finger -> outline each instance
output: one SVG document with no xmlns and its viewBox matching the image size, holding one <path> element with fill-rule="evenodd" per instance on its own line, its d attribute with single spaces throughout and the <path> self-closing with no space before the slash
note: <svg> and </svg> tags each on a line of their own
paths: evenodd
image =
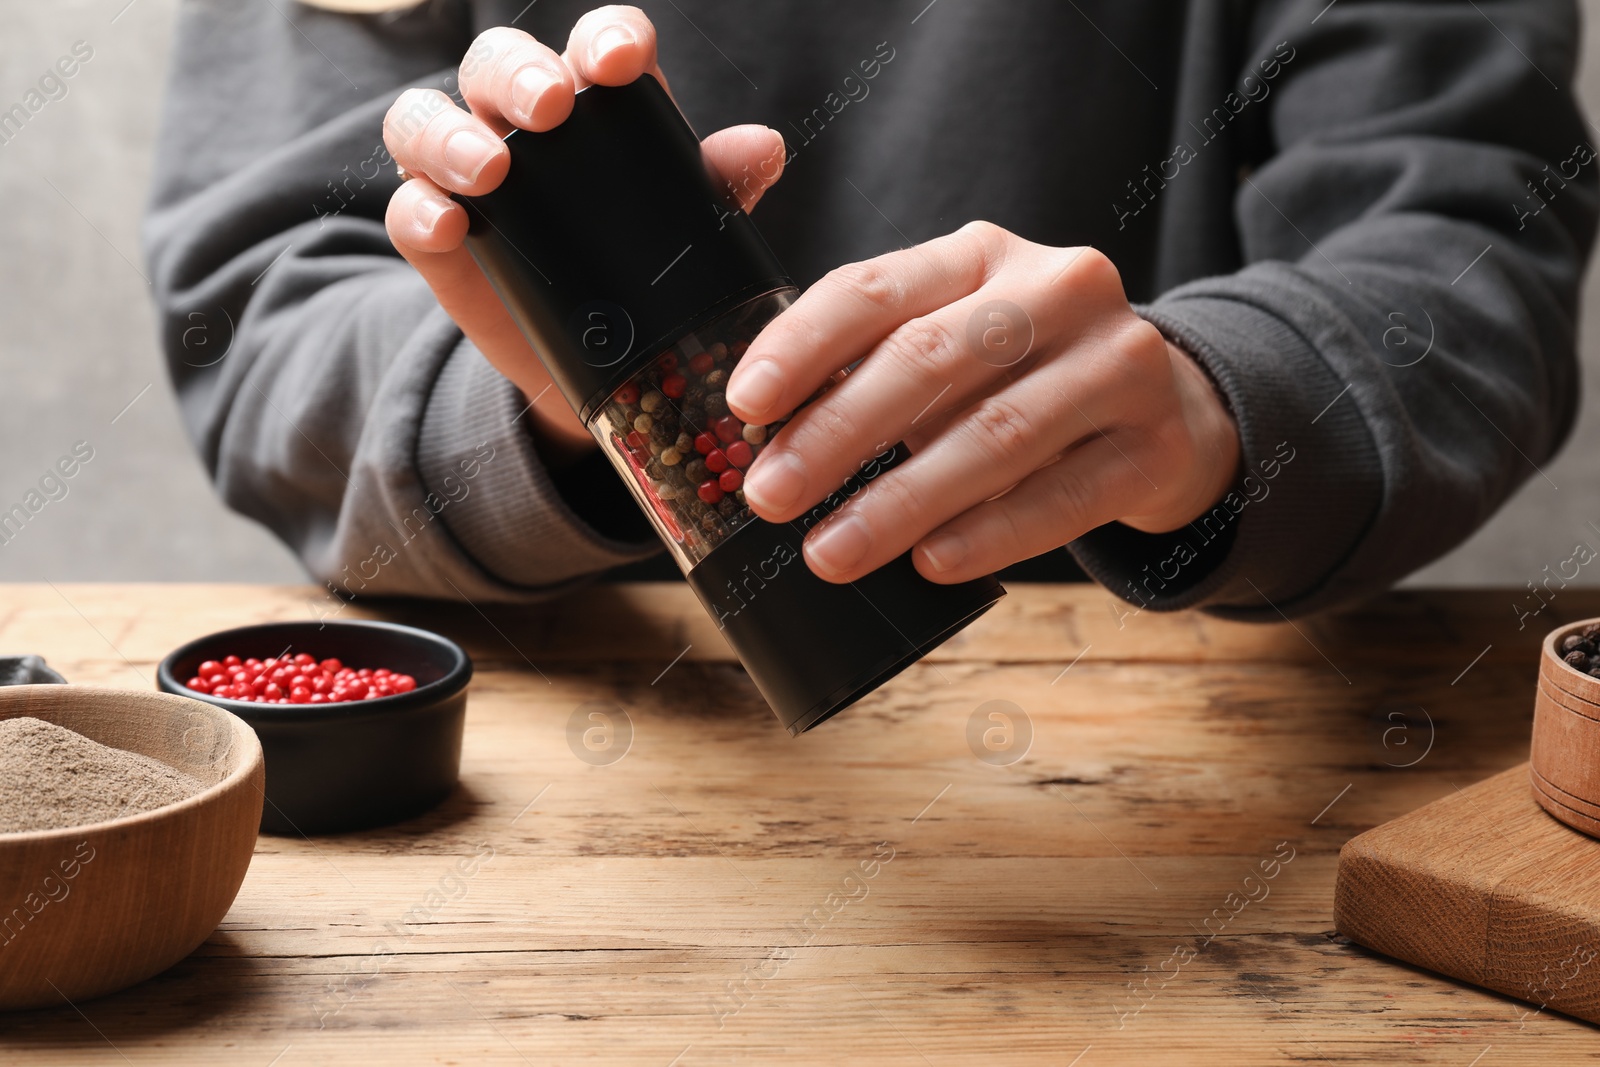
<svg viewBox="0 0 1600 1067">
<path fill-rule="evenodd" d="M 579 89 L 591 83 L 616 86 L 630 83 L 644 73 L 651 73 L 665 86 L 657 61 L 657 41 L 655 27 L 642 11 L 633 6 L 613 5 L 594 9 L 584 14 L 573 27 L 563 58 L 576 76 Z"/>
<path fill-rule="evenodd" d="M 426 282 L 445 312 L 466 331 L 482 353 L 509 377 L 517 381 L 514 364 L 536 360 L 516 324 L 463 243 L 468 221 L 465 210 L 425 177 L 404 182 L 391 198 L 385 223 L 395 247 Z M 430 231 L 426 223 L 441 200 L 444 208 Z"/>
<path fill-rule="evenodd" d="M 462 110 L 444 93 L 429 89 L 407 89 L 384 117 L 384 141 L 392 157 L 411 175 L 431 178 L 437 186 L 468 195 L 481 195 L 499 186 L 509 167 L 509 152 L 498 136 L 483 120 Z"/>
<path fill-rule="evenodd" d="M 975 292 L 987 278 L 996 249 L 974 226 L 924 244 L 837 269 L 820 280 L 760 333 L 731 376 L 725 396 L 733 412 L 746 422 L 769 423 L 788 414 L 838 370 L 854 362 L 898 326 Z"/>
<path fill-rule="evenodd" d="M 503 137 L 513 126 L 541 133 L 562 123 L 571 114 L 576 83 L 572 71 L 556 52 L 521 30 L 499 26 L 479 35 L 460 67 L 461 92 L 472 112 Z"/>
<path fill-rule="evenodd" d="M 461 246 L 468 228 L 468 219 L 465 209 L 427 178 L 416 177 L 409 181 L 403 182 L 391 197 L 386 212 L 386 230 L 398 250 L 412 249 L 420 253 L 434 254 L 448 252 Z"/>
<path fill-rule="evenodd" d="M 468 251 L 462 246 L 443 252 L 429 252 L 397 243 L 397 249 L 424 279 L 446 313 L 457 323 L 471 324 L 463 329 L 479 349 L 504 374 L 520 386 L 524 384 L 517 370 L 518 363 L 537 364 L 537 357 L 528 347 L 515 322 L 506 311 Z M 500 358 L 507 354 L 515 359 Z"/>
<path fill-rule="evenodd" d="M 809 565 L 822 577 L 835 581 L 854 580 L 899 556 L 933 530 L 962 513 L 1000 495 L 1097 432 L 1094 422 L 1075 404 L 1062 403 L 1060 398 L 1083 388 L 1072 379 L 1070 361 L 1058 361 L 1047 368 L 1055 374 L 1025 381 L 988 397 L 955 418 L 945 433 L 895 468 L 877 477 L 807 540 L 804 550 Z"/>
<path fill-rule="evenodd" d="M 990 391 L 1004 371 L 973 356 L 966 323 L 987 299 L 987 288 L 898 327 L 874 346 L 854 371 L 798 412 L 765 449 L 747 475 L 745 495 L 763 519 L 787 522 L 831 493 L 855 471 L 861 461 L 920 428 L 945 421 L 949 415 L 969 407 L 980 393 Z M 1057 418 L 1040 418 L 1039 426 L 1060 428 Z M 1034 468 L 1016 471 L 1008 486 Z M 1059 441 L 1052 452 L 1069 442 Z"/>
<path fill-rule="evenodd" d="M 924 538 L 912 551 L 913 563 L 919 573 L 932 581 L 946 585 L 977 578 L 1051 550 L 1117 518 L 1140 493 L 1149 491 L 1146 482 L 1112 438 L 1095 437 L 1058 461 L 1035 472 L 1004 495 L 970 509 Z"/>
<path fill-rule="evenodd" d="M 702 141 L 702 153 L 709 168 L 735 197 L 741 209 L 749 213 L 765 192 L 782 176 L 788 148 L 781 134 L 765 126 L 750 124 L 725 128 L 710 135 Z"/>
</svg>

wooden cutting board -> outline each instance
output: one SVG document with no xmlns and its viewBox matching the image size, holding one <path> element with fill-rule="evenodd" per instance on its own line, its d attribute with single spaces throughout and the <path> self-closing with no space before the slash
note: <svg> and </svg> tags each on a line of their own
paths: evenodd
<svg viewBox="0 0 1600 1067">
<path fill-rule="evenodd" d="M 1527 1001 L 1529 1014 L 1548 1008 L 1600 1023 L 1600 842 L 1569 828 L 1542 811 L 1532 796 L 1527 763 L 1460 790 L 1351 839 L 1340 852 L 1335 898 L 1335 924 L 1342 935 L 1389 956 Z"/>
</svg>

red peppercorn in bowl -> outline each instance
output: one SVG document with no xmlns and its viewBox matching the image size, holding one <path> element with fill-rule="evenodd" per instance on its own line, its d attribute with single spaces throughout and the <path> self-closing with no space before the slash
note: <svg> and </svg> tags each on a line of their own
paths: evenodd
<svg viewBox="0 0 1600 1067">
<path fill-rule="evenodd" d="M 457 644 L 439 635 L 398 624 L 363 621 L 318 623 L 310 620 L 250 626 L 200 637 L 169 654 L 158 667 L 158 689 L 203 700 L 234 713 L 255 729 L 265 753 L 266 779 L 262 831 L 281 834 L 329 833 L 390 824 L 421 814 L 449 795 L 457 782 L 471 660 Z"/>
<path fill-rule="evenodd" d="M 263 660 L 253 656 L 242 658 L 236 654 L 201 662 L 194 675 L 183 684 L 195 694 L 260 703 L 285 704 L 336 703 L 385 697 L 413 691 L 417 685 L 413 676 L 383 668 L 353 668 L 332 657 L 319 661 L 312 654 L 285 649 L 283 654 Z"/>
</svg>

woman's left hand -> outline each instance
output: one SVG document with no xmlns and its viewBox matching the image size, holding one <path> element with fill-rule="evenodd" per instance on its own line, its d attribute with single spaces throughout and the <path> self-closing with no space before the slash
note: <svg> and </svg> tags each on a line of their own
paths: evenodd
<svg viewBox="0 0 1600 1067">
<path fill-rule="evenodd" d="M 968 580 L 1058 547 L 1114 519 L 1149 533 L 1178 529 L 1216 505 L 1236 476 L 1241 454 L 1237 427 L 1203 369 L 1130 308 L 1115 265 L 1094 248 L 1053 248 L 1032 243 L 981 221 L 922 245 L 840 268 L 819 281 L 754 340 L 729 381 L 726 398 L 734 414 L 747 422 L 770 423 L 792 412 L 839 370 L 861 359 L 859 367 L 795 416 L 759 455 L 744 485 L 749 505 L 769 522 L 791 521 L 824 500 L 884 448 L 904 439 L 911 458 L 876 478 L 808 536 L 803 553 L 811 569 L 829 582 L 851 582 L 912 548 L 917 571 L 940 584 Z"/>
</svg>

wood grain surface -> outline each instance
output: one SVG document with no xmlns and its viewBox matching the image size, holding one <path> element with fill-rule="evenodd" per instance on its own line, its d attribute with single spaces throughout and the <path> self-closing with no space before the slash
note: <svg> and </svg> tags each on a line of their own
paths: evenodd
<svg viewBox="0 0 1600 1067">
<path fill-rule="evenodd" d="M 1350 840 L 1341 852 L 1335 899 L 1336 929 L 1359 943 L 1413 963 L 1510 994 L 1528 1002 L 1521 1011 L 1529 1016 L 1552 1008 L 1600 1022 L 1600 842 L 1553 819 L 1539 805 L 1529 787 L 1529 768 L 1524 764 L 1443 798 Z"/>
<path fill-rule="evenodd" d="M 1516 591 L 1395 594 L 1353 611 L 1268 627 L 1192 615 L 1126 614 L 1095 587 L 1019 586 L 988 616 L 854 709 L 797 740 L 784 735 L 685 588 L 667 584 L 599 587 L 538 609 L 355 603 L 341 617 L 376 615 L 435 628 L 462 641 L 475 657 L 461 789 L 434 813 L 390 830 L 311 840 L 263 838 L 233 911 L 198 954 L 144 986 L 78 1006 L 0 1018 L 0 1061 L 55 1064 L 602 1063 L 676 1067 L 720 1063 L 1274 1064 L 1295 1061 L 1472 1066 L 1600 1062 L 1600 1039 L 1590 1025 L 1366 952 L 1333 932 L 1336 853 L 1351 836 L 1526 760 L 1540 637 L 1551 626 L 1600 613 L 1600 594 L 1566 591 L 1519 631 Z M 209 586 L 40 586 L 0 589 L 0 650 L 43 654 L 74 683 L 151 687 L 155 661 L 180 642 L 215 629 L 330 610 L 316 589 Z M 592 701 L 621 705 L 633 735 L 625 756 L 609 764 L 568 737 Z"/>
</svg>

